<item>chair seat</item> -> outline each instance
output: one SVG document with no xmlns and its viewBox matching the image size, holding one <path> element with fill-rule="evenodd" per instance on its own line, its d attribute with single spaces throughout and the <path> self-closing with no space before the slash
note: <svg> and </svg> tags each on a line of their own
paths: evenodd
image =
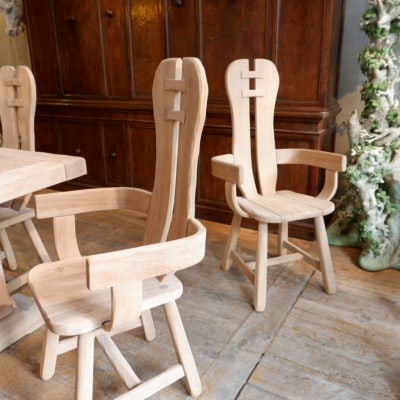
<svg viewBox="0 0 400 400">
<path fill-rule="evenodd" d="M 334 209 L 334 203 L 328 200 L 323 200 L 315 197 L 286 190 L 283 190 L 267 196 L 257 195 L 250 198 L 238 197 L 238 203 L 247 214 L 248 212 L 249 217 L 264 223 L 282 223 L 329 215 Z"/>
<path fill-rule="evenodd" d="M 4 229 L 8 227 L 12 226 L 16 224 L 35 217 L 35 210 L 30 208 L 26 208 L 22 210 L 15 210 L 11 208 L 7 207 L 0 207 L 0 229 L 2 228 Z"/>
<path fill-rule="evenodd" d="M 36 299 L 43 317 L 53 333 L 64 336 L 73 336 L 85 333 L 101 327 L 103 323 L 111 320 L 111 289 L 93 291 L 88 289 L 86 285 L 86 258 L 82 257 L 44 264 L 36 266 L 29 274 L 30 287 Z M 156 278 L 147 279 L 143 281 L 143 290 L 142 311 L 146 310 L 176 299 L 182 295 L 182 284 L 178 278 L 172 276 L 166 281 L 161 281 Z"/>
</svg>

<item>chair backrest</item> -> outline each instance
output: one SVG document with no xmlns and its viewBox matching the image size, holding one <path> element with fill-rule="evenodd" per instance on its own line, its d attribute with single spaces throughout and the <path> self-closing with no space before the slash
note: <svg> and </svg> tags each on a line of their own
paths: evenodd
<svg viewBox="0 0 400 400">
<path fill-rule="evenodd" d="M 195 207 L 195 195 L 198 157 L 200 145 L 200 140 L 205 118 L 208 92 L 208 88 L 205 71 L 200 61 L 195 58 L 176 59 L 163 60 L 157 69 L 154 80 L 152 93 L 154 114 L 156 130 L 156 167 L 154 187 L 144 239 L 144 244 L 156 243 L 179 238 L 186 235 L 187 223 L 190 218 L 194 217 Z"/>
<path fill-rule="evenodd" d="M 254 68 L 250 69 L 249 59 L 240 59 L 232 62 L 226 70 L 225 82 L 231 111 L 233 134 L 232 152 L 236 163 L 244 166 L 244 176 L 243 183 L 239 186 L 242 193 L 246 198 L 258 193 L 257 185 L 253 173 L 253 165 L 257 167 L 259 189 L 263 195 L 274 193 L 276 189 L 277 175 L 277 168 L 275 148 L 274 128 L 273 123 L 276 99 L 279 86 L 279 75 L 274 63 L 265 59 L 254 59 Z M 250 98 L 254 98 L 256 153 L 256 161 L 252 163 L 251 116 Z"/>
<path fill-rule="evenodd" d="M 24 66 L 4 66 L 0 68 L 0 115 L 2 130 L 3 146 L 9 148 L 28 150 L 35 150 L 34 131 L 34 120 L 36 105 L 36 90 L 35 81 L 32 73 L 28 67 Z"/>
<path fill-rule="evenodd" d="M 4 66 L 0 68 L 0 113 L 2 140 L 2 147 L 26 150 L 35 151 L 34 121 L 36 106 L 36 89 L 35 80 L 31 71 L 27 66 Z M 12 202 L 11 206 L 16 209 L 24 208 L 29 200 L 30 194 L 20 199 L 16 199 Z"/>
</svg>

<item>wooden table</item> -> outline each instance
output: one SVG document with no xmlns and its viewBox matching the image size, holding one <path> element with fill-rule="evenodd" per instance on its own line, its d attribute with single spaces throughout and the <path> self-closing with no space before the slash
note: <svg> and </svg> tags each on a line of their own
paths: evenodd
<svg viewBox="0 0 400 400">
<path fill-rule="evenodd" d="M 84 158 L 73 156 L 0 148 L 0 203 L 19 197 L 86 174 L 86 162 Z M 12 281 L 6 283 L 2 266 L 0 264 L 0 351 L 27 334 L 38 328 L 43 322 L 39 312 L 32 299 L 21 294 L 9 295 L 10 288 L 15 286 Z"/>
</svg>

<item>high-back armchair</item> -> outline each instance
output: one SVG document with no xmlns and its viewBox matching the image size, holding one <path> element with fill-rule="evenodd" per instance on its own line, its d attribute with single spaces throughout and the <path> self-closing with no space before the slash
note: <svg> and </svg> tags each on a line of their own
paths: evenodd
<svg viewBox="0 0 400 400">
<path fill-rule="evenodd" d="M 105 188 L 39 195 L 35 197 L 38 218 L 53 218 L 55 244 L 60 261 L 38 265 L 29 272 L 29 284 L 46 324 L 41 370 L 41 377 L 48 380 L 54 373 L 57 355 L 77 346 L 75 398 L 80 400 L 93 398 L 93 352 L 95 339 L 110 360 L 129 392 L 129 398 L 145 399 L 178 379 L 185 378 L 189 392 L 194 396 L 201 392 L 201 384 L 195 363 L 175 301 L 181 296 L 183 288 L 175 272 L 200 262 L 204 256 L 206 231 L 202 224 L 194 218 L 194 208 L 197 165 L 201 134 L 205 118 L 208 89 L 205 72 L 199 60 L 194 58 L 163 60 L 157 69 L 153 85 L 153 102 L 156 131 L 156 168 L 153 192 L 135 188 Z M 75 233 L 75 215 L 90 211 L 111 210 L 119 208 L 135 210 L 148 215 L 142 246 L 95 255 L 81 256 Z M 141 317 L 148 339 L 155 335 L 149 310 L 158 306 L 163 306 L 177 356 L 177 363 L 167 370 L 145 382 L 140 380 L 112 340 L 112 335 L 140 326 Z M 69 338 L 60 340 L 61 336 Z"/>
<path fill-rule="evenodd" d="M 253 305 L 256 311 L 263 311 L 266 305 L 267 275 L 267 266 L 293 262 L 303 259 L 322 272 L 324 288 L 327 293 L 335 293 L 335 280 L 323 217 L 333 212 L 335 204 L 330 201 L 336 191 L 339 171 L 345 171 L 346 159 L 343 155 L 308 149 L 276 149 L 274 133 L 274 112 L 279 83 L 278 71 L 271 61 L 264 59 L 255 59 L 252 68 L 248 59 L 240 59 L 232 62 L 227 69 L 225 79 L 232 117 L 232 154 L 216 156 L 212 160 L 212 175 L 225 181 L 226 201 L 234 214 L 222 264 L 223 269 L 228 270 L 234 261 L 255 286 Z M 287 190 L 277 190 L 278 164 L 307 165 L 325 170 L 325 183 L 320 193 L 316 197 Z M 314 223 L 317 242 L 318 256 L 314 257 L 290 241 L 288 235 L 288 223 L 312 218 Z M 248 218 L 256 221 L 258 235 L 255 261 L 246 261 L 240 256 L 237 246 L 242 218 Z M 278 257 L 268 257 L 268 224 L 279 224 Z M 254 101 L 255 118 L 254 129 L 255 150 L 253 153 L 252 144 L 251 105 Z M 254 165 L 257 175 L 253 173 Z"/>
</svg>

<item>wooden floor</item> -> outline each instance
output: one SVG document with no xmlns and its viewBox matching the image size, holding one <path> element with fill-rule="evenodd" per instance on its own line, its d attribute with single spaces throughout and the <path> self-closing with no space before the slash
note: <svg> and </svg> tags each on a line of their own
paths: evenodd
<svg viewBox="0 0 400 400">
<path fill-rule="evenodd" d="M 303 263 L 271 268 L 268 277 L 268 307 L 264 313 L 255 313 L 249 304 L 252 294 L 251 286 L 234 266 L 228 273 L 219 269 L 228 226 L 204 221 L 208 231 L 207 255 L 202 263 L 178 274 L 184 284 L 184 294 L 178 303 L 203 383 L 203 392 L 199 399 L 210 400 L 299 400 L 400 399 L 400 274 L 394 270 L 371 273 L 363 271 L 356 266 L 358 250 L 332 247 L 338 289 L 336 295 L 326 295 L 321 288 L 319 274 Z M 0 353 L 0 399 L 45 400 L 72 399 L 74 378 L 74 352 L 60 356 L 54 379 L 44 382 L 38 376 L 42 327 Z M 116 249 L 138 244 L 142 233 L 143 219 L 125 213 L 111 214 L 93 214 L 79 220 L 79 235 L 85 244 L 81 249 L 84 254 L 102 251 L 108 248 Z M 139 375 L 145 378 L 164 367 L 173 360 L 168 333 L 164 324 L 162 312 L 156 311 L 154 315 L 158 337 L 151 343 L 144 341 L 141 329 L 120 335 L 115 339 Z M 99 349 L 96 350 L 94 391 L 96 400 L 112 399 L 124 391 L 120 381 Z M 39 261 L 28 247 L 28 240 L 22 227 L 15 227 L 10 232 L 22 271 Z M 178 383 L 151 398 L 170 400 L 189 399 L 182 383 Z M 36 224 L 50 253 L 55 255 L 51 244 L 51 221 L 45 220 Z M 251 255 L 255 244 L 255 232 L 242 229 L 241 249 Z M 314 251 L 312 242 L 305 242 L 310 252 Z M 276 238 L 271 234 L 272 245 Z"/>
</svg>

